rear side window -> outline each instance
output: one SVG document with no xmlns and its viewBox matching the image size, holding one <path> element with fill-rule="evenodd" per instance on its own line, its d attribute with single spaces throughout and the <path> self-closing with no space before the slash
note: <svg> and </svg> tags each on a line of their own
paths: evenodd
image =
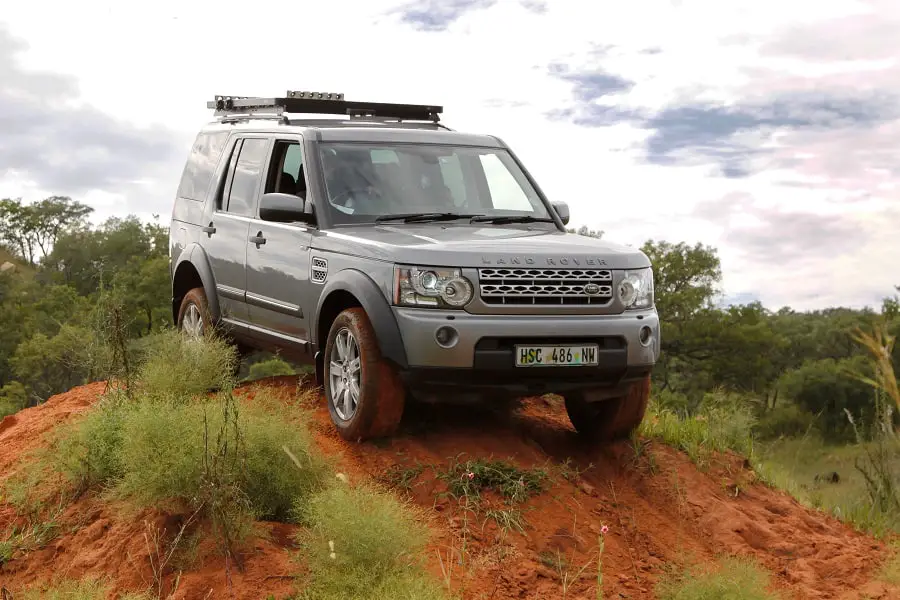
<svg viewBox="0 0 900 600">
<path fill-rule="evenodd" d="M 177 193 L 178 197 L 199 201 L 205 200 L 209 185 L 221 156 L 227 140 L 229 131 L 201 133 L 197 136 L 186 163 Z"/>
<path fill-rule="evenodd" d="M 258 138 L 248 138 L 243 140 L 237 162 L 234 171 L 230 189 L 224 203 L 225 211 L 234 214 L 249 217 L 253 216 L 256 210 L 257 194 L 268 147 L 270 140 Z"/>
</svg>

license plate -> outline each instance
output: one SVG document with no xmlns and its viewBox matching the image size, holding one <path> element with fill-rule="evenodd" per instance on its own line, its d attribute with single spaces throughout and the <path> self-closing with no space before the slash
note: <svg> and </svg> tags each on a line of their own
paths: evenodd
<svg viewBox="0 0 900 600">
<path fill-rule="evenodd" d="M 598 345 L 552 345 L 544 346 L 516 345 L 515 350 L 517 367 L 564 366 L 598 366 Z"/>
</svg>

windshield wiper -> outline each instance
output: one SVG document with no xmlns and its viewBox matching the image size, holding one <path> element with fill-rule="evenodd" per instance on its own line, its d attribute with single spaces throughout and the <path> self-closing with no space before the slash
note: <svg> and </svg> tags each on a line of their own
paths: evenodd
<svg viewBox="0 0 900 600">
<path fill-rule="evenodd" d="M 499 216 L 479 215 L 471 218 L 471 222 L 487 222 L 497 224 L 517 223 L 540 222 L 554 223 L 553 219 L 549 217 L 537 217 L 529 215 L 507 216 Z"/>
<path fill-rule="evenodd" d="M 387 215 L 383 215 L 376 218 L 374 222 L 383 222 L 399 220 L 408 223 L 415 222 L 438 221 L 448 221 L 462 219 L 471 219 L 486 216 L 479 214 L 464 214 L 444 212 L 433 212 L 429 213 L 414 213 Z"/>
</svg>

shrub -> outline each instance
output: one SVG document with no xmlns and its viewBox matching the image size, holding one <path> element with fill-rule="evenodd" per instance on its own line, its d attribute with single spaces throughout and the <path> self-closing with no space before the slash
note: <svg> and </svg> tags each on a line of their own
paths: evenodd
<svg viewBox="0 0 900 600">
<path fill-rule="evenodd" d="M 104 396 L 85 417 L 61 430 L 55 456 L 58 462 L 58 469 L 80 490 L 99 484 L 104 484 L 121 477 L 124 472 L 121 453 L 123 440 L 123 424 L 129 407 L 124 396 L 119 393 L 114 392 Z"/>
<path fill-rule="evenodd" d="M 790 438 L 802 436 L 815 429 L 816 419 L 814 415 L 792 402 L 784 402 L 760 416 L 756 429 L 759 439 L 770 440 L 782 437 Z"/>
<path fill-rule="evenodd" d="M 8 415 L 16 413 L 27 405 L 28 394 L 26 389 L 20 382 L 14 381 L 0 387 L 0 419 Z"/>
<path fill-rule="evenodd" d="M 123 425 L 121 457 L 124 472 L 119 491 L 143 504 L 153 505 L 166 500 L 178 500 L 187 503 L 203 495 L 203 487 L 210 485 L 212 454 L 219 460 L 215 474 L 219 484 L 237 490 L 244 499 L 255 518 L 282 520 L 288 517 L 295 497 L 304 498 L 316 490 L 324 473 L 324 464 L 310 453 L 310 441 L 304 429 L 287 421 L 284 417 L 256 406 L 235 410 L 225 393 L 215 400 L 186 404 L 143 404 L 128 412 Z M 286 446 L 305 467 L 299 470 L 282 448 Z"/>
<path fill-rule="evenodd" d="M 299 501 L 295 504 L 295 515 L 309 528 L 299 536 L 309 571 L 309 582 L 299 597 L 307 600 L 331 598 L 358 599 L 436 599 L 445 597 L 441 588 L 424 573 L 420 560 L 429 538 L 428 527 L 418 521 L 411 505 L 403 504 L 391 495 L 368 485 L 354 487 L 341 483 L 336 483 L 311 497 L 307 503 Z"/>
<path fill-rule="evenodd" d="M 138 373 L 139 390 L 153 399 L 185 400 L 212 390 L 231 389 L 234 385 L 234 372 L 238 362 L 236 349 L 221 337 L 210 335 L 201 340 L 192 340 L 173 329 L 152 337 L 153 341 L 144 350 L 145 359 Z"/>
<path fill-rule="evenodd" d="M 252 364 L 249 369 L 249 373 L 246 380 L 256 380 L 269 377 L 282 376 L 289 376 L 297 373 L 293 366 L 279 357 L 276 356 L 266 360 Z"/>
</svg>

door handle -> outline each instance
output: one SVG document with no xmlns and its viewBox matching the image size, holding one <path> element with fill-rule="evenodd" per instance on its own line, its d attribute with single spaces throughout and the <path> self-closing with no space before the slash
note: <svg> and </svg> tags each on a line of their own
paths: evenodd
<svg viewBox="0 0 900 600">
<path fill-rule="evenodd" d="M 259 231 L 255 236 L 250 238 L 250 243 L 255 244 L 258 249 L 260 245 L 264 245 L 267 239 L 262 236 L 262 231 Z"/>
<path fill-rule="evenodd" d="M 204 226 L 200 229 L 205 233 L 207 233 L 209 238 L 210 236 L 216 232 L 216 228 L 213 224 L 213 222 L 210 222 L 208 226 Z"/>
</svg>

